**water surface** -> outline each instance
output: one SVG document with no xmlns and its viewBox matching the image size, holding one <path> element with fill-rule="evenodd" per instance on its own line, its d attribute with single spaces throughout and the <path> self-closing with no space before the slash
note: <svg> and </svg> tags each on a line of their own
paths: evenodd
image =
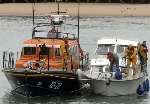
<svg viewBox="0 0 150 104">
<path fill-rule="evenodd" d="M 139 41 L 146 40 L 148 44 L 149 47 L 150 45 L 150 17 L 95 17 L 85 18 L 85 17 L 80 19 L 80 41 L 82 48 L 90 53 L 90 59 L 93 55 L 94 57 L 94 53 L 96 46 L 96 41 L 101 38 L 107 38 L 105 37 L 115 38 L 119 38 L 126 39 L 135 40 Z M 0 72 L 0 104 L 19 104 L 21 103 L 26 104 L 30 103 L 31 104 L 149 104 L 150 102 L 150 93 L 143 97 L 141 97 L 134 95 L 130 96 L 110 97 L 106 97 L 98 95 L 95 95 L 86 89 L 82 91 L 81 95 L 55 96 L 50 96 L 34 98 L 30 99 L 18 96 L 13 96 L 10 92 L 11 88 L 7 80 L 1 71 Z M 2 52 L 5 50 L 19 51 L 21 48 L 21 44 L 23 40 L 31 38 L 32 28 L 32 18 L 30 17 L 0 17 L 0 45 L 1 43 L 0 52 L 0 63 L 2 63 Z M 46 22 L 47 18 L 40 17 L 36 17 L 36 22 Z M 72 31 L 77 34 L 77 30 L 74 26 L 70 28 L 65 28 L 66 31 Z M 69 18 L 69 23 L 72 23 L 77 24 L 77 20 L 73 17 L 74 18 Z M 148 69 L 150 68 L 148 63 Z"/>
</svg>

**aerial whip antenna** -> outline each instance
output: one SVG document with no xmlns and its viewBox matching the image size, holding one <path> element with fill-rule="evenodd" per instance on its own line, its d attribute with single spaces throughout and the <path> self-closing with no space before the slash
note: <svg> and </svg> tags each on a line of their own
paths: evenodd
<svg viewBox="0 0 150 104">
<path fill-rule="evenodd" d="M 63 0 L 55 0 L 56 3 L 57 1 L 57 13 L 59 16 L 60 12 L 60 7 L 59 3 Z"/>
<path fill-rule="evenodd" d="M 80 29 L 80 25 L 79 21 L 80 17 L 79 14 L 80 16 L 80 10 L 79 12 L 80 8 L 80 0 L 78 2 L 78 42 L 79 40 L 80 35 L 79 37 L 80 32 L 79 29 Z"/>
<path fill-rule="evenodd" d="M 35 23 L 34 18 L 35 20 L 34 16 L 35 18 L 35 1 L 33 0 L 32 7 L 32 19 L 33 29 L 32 38 L 33 38 L 35 34 L 34 31 L 34 27 Z"/>
<path fill-rule="evenodd" d="M 33 1 L 32 6 L 32 11 L 33 21 L 32 19 L 33 23 L 33 27 L 35 23 L 34 19 L 35 13 L 35 1 Z"/>
<path fill-rule="evenodd" d="M 57 0 L 58 6 L 58 12 L 57 10 L 59 16 L 59 10 L 60 12 L 59 5 L 60 0 Z"/>
</svg>

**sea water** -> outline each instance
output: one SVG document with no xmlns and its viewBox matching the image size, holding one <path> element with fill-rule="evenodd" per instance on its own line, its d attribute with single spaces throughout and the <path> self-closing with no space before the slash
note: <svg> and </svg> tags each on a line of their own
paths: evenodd
<svg viewBox="0 0 150 104">
<path fill-rule="evenodd" d="M 96 44 L 97 40 L 101 38 L 115 38 L 128 39 L 132 40 L 141 41 L 146 40 L 148 45 L 148 49 L 150 46 L 150 17 L 81 17 L 80 20 L 80 41 L 81 47 L 85 50 L 89 52 L 91 58 L 95 55 L 94 52 L 95 52 Z M 48 96 L 33 98 L 30 99 L 19 96 L 15 96 L 11 94 L 11 88 L 7 80 L 1 70 L 0 71 L 0 104 L 150 104 L 150 93 L 146 94 L 146 96 L 140 97 L 142 96 L 132 95 L 128 96 L 110 97 L 106 97 L 98 95 L 93 94 L 87 87 L 87 89 L 83 89 L 82 93 L 79 95 L 75 95 L 53 96 Z M 2 52 L 6 50 L 16 51 L 16 52 L 21 50 L 23 40 L 31 38 L 32 30 L 32 17 L 8 17 L 2 16 L 0 19 L 0 63 L 2 67 Z M 66 32 L 72 32 L 76 34 L 77 34 L 77 27 L 65 26 L 67 27 L 63 27 Z M 36 17 L 36 22 L 40 23 L 43 22 L 47 22 L 48 17 Z M 68 19 L 69 24 L 73 23 L 73 24 L 77 25 L 77 18 L 73 17 L 72 17 Z M 150 67 L 149 65 L 150 61 L 148 61 L 148 72 Z M 150 56 L 149 54 L 148 57 Z"/>
</svg>

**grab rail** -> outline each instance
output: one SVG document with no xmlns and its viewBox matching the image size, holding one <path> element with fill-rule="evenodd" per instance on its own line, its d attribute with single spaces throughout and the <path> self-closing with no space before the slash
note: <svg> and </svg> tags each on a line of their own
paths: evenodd
<svg viewBox="0 0 150 104">
<path fill-rule="evenodd" d="M 19 53 L 17 52 L 15 53 L 11 51 L 4 51 L 3 54 L 3 69 L 9 69 L 7 68 L 11 69 L 15 68 L 15 63 L 18 58 Z"/>
</svg>

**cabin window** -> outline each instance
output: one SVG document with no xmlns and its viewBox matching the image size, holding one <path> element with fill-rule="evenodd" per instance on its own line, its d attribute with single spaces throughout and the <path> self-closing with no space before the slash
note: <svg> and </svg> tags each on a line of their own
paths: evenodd
<svg viewBox="0 0 150 104">
<path fill-rule="evenodd" d="M 69 47 L 69 52 L 71 55 L 75 55 L 76 53 L 76 48 L 75 47 L 71 47 L 70 49 Z"/>
<path fill-rule="evenodd" d="M 78 47 L 76 45 L 74 48 L 74 56 L 77 56 L 79 52 L 78 49 Z"/>
<path fill-rule="evenodd" d="M 75 47 L 71 48 L 74 49 L 72 51 L 72 55 L 74 55 L 75 51 Z"/>
<path fill-rule="evenodd" d="M 61 56 L 61 52 L 60 48 L 55 48 L 55 56 Z"/>
<path fill-rule="evenodd" d="M 53 55 L 53 48 L 51 46 L 49 49 L 49 56 L 52 57 Z"/>
<path fill-rule="evenodd" d="M 72 48 L 70 46 L 69 51 L 69 53 L 72 54 Z"/>
<path fill-rule="evenodd" d="M 47 47 L 41 47 L 40 50 L 40 55 L 48 55 L 49 53 L 49 48 Z"/>
<path fill-rule="evenodd" d="M 78 53 L 78 48 L 79 47 L 75 46 L 75 53 Z"/>
<path fill-rule="evenodd" d="M 118 46 L 117 49 L 117 53 L 123 53 L 124 51 L 124 46 Z"/>
<path fill-rule="evenodd" d="M 98 47 L 96 51 L 97 54 L 100 55 L 105 55 L 109 52 L 112 51 L 110 52 L 114 52 L 114 45 L 110 44 L 100 44 L 102 45 L 98 45 Z"/>
<path fill-rule="evenodd" d="M 117 47 L 117 52 L 119 56 L 123 57 L 125 49 L 126 47 L 127 49 L 127 45 L 120 45 L 118 46 Z"/>
<path fill-rule="evenodd" d="M 114 47 L 116 46 L 108 46 L 108 50 L 109 52 L 113 52 L 114 51 Z"/>
<path fill-rule="evenodd" d="M 34 47 L 24 47 L 24 55 L 32 55 L 36 54 L 36 48 Z"/>
</svg>

